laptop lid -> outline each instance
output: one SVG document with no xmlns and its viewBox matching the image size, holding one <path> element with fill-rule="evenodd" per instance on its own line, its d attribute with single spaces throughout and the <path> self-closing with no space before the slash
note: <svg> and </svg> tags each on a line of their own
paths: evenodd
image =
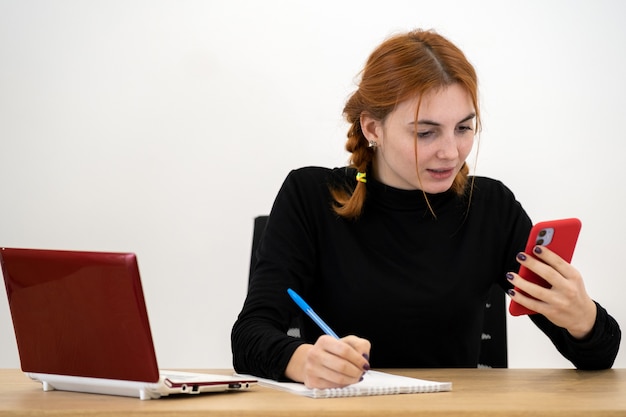
<svg viewBox="0 0 626 417">
<path fill-rule="evenodd" d="M 136 258 L 133 253 L 113 253 L 1 248 L 0 257 L 18 348 L 22 371 L 29 373 L 52 374 L 134 381 L 156 382 L 160 378 Z"/>
</svg>

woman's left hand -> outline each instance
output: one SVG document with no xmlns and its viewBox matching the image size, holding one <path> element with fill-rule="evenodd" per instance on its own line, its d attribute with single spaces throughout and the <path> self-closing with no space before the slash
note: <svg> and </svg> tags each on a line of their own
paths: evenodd
<svg viewBox="0 0 626 417">
<path fill-rule="evenodd" d="M 533 255 L 539 259 L 524 253 L 518 254 L 517 261 L 543 278 L 550 284 L 551 288 L 546 288 L 528 281 L 516 273 L 506 274 L 515 287 L 534 298 L 525 295 L 519 291 L 510 292 L 511 297 L 518 303 L 538 313 L 543 315 L 556 325 L 565 328 L 574 338 L 583 339 L 590 333 L 596 320 L 597 308 L 595 303 L 586 292 L 582 277 L 578 270 L 549 249 L 543 246 L 534 246 Z"/>
</svg>

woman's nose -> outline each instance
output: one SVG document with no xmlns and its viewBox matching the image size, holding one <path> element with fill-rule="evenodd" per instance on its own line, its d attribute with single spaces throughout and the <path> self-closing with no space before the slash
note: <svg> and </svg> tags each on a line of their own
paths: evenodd
<svg viewBox="0 0 626 417">
<path fill-rule="evenodd" d="M 457 157 L 459 153 L 458 152 L 457 141 L 455 137 L 454 132 L 439 136 L 437 156 L 442 159 L 453 159 Z"/>
</svg>

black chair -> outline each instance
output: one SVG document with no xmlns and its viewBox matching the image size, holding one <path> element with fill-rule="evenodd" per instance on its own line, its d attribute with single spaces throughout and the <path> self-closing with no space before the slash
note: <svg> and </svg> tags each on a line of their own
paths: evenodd
<svg viewBox="0 0 626 417">
<path fill-rule="evenodd" d="M 256 249 L 257 249 L 266 226 L 269 215 L 261 215 L 254 218 L 254 223 L 252 243 L 251 258 L 250 264 L 249 279 L 252 277 L 253 270 L 256 264 Z"/>
<path fill-rule="evenodd" d="M 508 368 L 507 332 L 506 311 L 506 298 L 503 290 L 499 285 L 495 284 L 491 287 L 485 307 L 483 328 L 481 340 L 481 348 L 478 365 L 479 367 L 498 368 Z"/>
<path fill-rule="evenodd" d="M 478 367 L 495 368 L 508 368 L 506 309 L 506 299 L 503 291 L 499 286 L 494 284 L 491 289 L 486 303 L 484 312 L 485 316 L 481 341 L 481 348 Z M 251 257 L 249 279 L 251 278 L 254 267 L 256 263 L 256 250 L 264 232 L 269 215 L 261 215 L 254 218 L 254 224 Z M 300 330 L 292 328 L 288 333 L 293 336 L 298 336 Z"/>
</svg>

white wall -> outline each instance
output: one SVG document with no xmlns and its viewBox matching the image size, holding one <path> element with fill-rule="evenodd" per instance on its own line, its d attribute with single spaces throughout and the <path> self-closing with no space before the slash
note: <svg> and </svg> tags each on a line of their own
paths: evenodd
<svg viewBox="0 0 626 417">
<path fill-rule="evenodd" d="M 0 0 L 0 245 L 64 249 L 134 251 L 138 254 L 159 362 L 164 367 L 231 367 L 230 330 L 245 295 L 253 216 L 267 212 L 288 170 L 305 165 L 341 166 L 348 160 L 343 148 L 346 127 L 341 117 L 342 104 L 354 86 L 354 79 L 372 48 L 393 32 L 417 27 L 434 28 L 457 43 L 475 65 L 481 81 L 484 124 L 476 173 L 500 178 L 515 191 L 534 221 L 570 216 L 582 218 L 583 228 L 574 262 L 586 278 L 587 289 L 626 327 L 625 285 L 623 264 L 626 217 L 623 213 L 626 98 L 626 3 L 619 1 L 395 1 L 356 1 L 232 0 L 210 1 L 145 0 L 68 1 Z M 510 367 L 570 367 L 527 318 L 510 318 Z M 0 367 L 19 367 L 19 362 L 6 297 L 0 296 Z M 626 367 L 626 354 L 622 351 L 615 366 Z"/>
</svg>

